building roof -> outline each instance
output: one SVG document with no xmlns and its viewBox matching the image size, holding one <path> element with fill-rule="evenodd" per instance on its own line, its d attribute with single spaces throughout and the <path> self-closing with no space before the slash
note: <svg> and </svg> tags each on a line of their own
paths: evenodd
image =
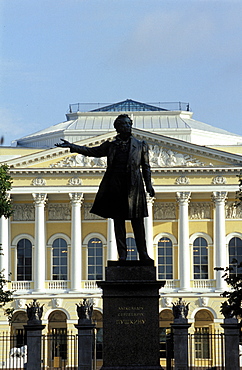
<svg viewBox="0 0 242 370">
<path fill-rule="evenodd" d="M 17 146 L 41 148 L 51 148 L 61 137 L 71 142 L 75 142 L 90 137 L 99 135 L 114 130 L 113 123 L 119 113 L 127 113 L 132 119 L 134 128 L 145 130 L 197 144 L 202 145 L 235 145 L 242 144 L 242 137 L 224 130 L 202 122 L 193 119 L 193 113 L 187 110 L 168 110 L 157 106 L 139 102 L 129 99 L 117 103 L 97 108 L 90 111 L 80 112 L 78 103 L 76 111 L 73 111 L 73 105 L 70 106 L 70 112 L 66 114 L 67 120 L 21 138 L 16 141 Z"/>
</svg>

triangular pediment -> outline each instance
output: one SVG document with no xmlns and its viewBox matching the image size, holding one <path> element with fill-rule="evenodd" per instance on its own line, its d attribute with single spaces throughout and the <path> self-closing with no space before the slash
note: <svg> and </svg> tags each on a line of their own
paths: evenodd
<svg viewBox="0 0 242 370">
<path fill-rule="evenodd" d="M 133 135 L 140 140 L 144 140 L 148 143 L 150 150 L 150 163 L 153 170 L 165 168 L 184 167 L 190 168 L 219 167 L 236 167 L 242 166 L 242 156 L 219 150 L 193 144 L 180 140 L 162 135 L 152 133 L 137 129 L 133 129 Z M 71 153 L 68 148 L 55 147 L 55 148 L 40 151 L 13 159 L 6 162 L 11 168 L 19 169 L 22 168 L 30 168 L 51 169 L 55 168 L 64 169 L 73 168 L 88 169 L 91 171 L 106 167 L 106 161 L 102 158 L 87 158 L 79 154 Z M 77 145 L 93 146 L 97 146 L 107 140 L 112 140 L 116 135 L 116 131 L 108 133 L 76 142 Z"/>
</svg>

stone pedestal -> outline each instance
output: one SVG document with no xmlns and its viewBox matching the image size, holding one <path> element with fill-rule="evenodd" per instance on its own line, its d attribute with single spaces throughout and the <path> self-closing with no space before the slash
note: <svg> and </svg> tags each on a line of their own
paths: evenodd
<svg viewBox="0 0 242 370">
<path fill-rule="evenodd" d="M 160 370 L 159 345 L 159 289 L 166 283 L 162 281 L 156 281 L 156 269 L 152 261 L 145 262 L 137 261 L 126 261 L 122 262 L 112 261 L 108 261 L 108 266 L 106 269 L 106 281 L 98 282 L 98 286 L 103 289 L 103 363 L 102 370 Z"/>
<path fill-rule="evenodd" d="M 226 318 L 225 317 L 224 322 L 221 326 L 224 330 L 225 342 L 225 366 L 226 370 L 238 370 L 240 369 L 239 360 L 239 346 L 240 326 L 236 318 Z"/>
<path fill-rule="evenodd" d="M 188 320 L 186 319 L 181 318 L 179 319 L 175 319 L 173 324 L 171 324 L 171 326 L 173 330 L 174 350 L 175 370 L 188 370 L 188 330 L 191 325 L 192 324 L 188 324 Z"/>
<path fill-rule="evenodd" d="M 42 331 L 45 327 L 45 325 L 37 324 L 27 324 L 29 325 L 24 325 L 24 328 L 27 333 L 27 370 L 40 370 L 42 369 L 41 356 L 41 347 Z"/>
<path fill-rule="evenodd" d="M 95 326 L 95 325 L 90 323 L 88 319 L 84 323 L 82 319 L 82 323 L 78 323 L 75 327 L 78 329 L 78 370 L 88 370 L 92 369 L 92 355 L 93 335 L 93 330 Z"/>
</svg>

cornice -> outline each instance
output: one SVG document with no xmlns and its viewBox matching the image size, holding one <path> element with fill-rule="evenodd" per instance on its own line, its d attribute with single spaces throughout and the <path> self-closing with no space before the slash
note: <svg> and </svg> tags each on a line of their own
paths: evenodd
<svg viewBox="0 0 242 370">
<path fill-rule="evenodd" d="M 71 167 L 69 168 L 10 168 L 10 173 L 11 175 L 42 174 L 50 175 L 53 174 L 78 174 L 82 173 L 87 174 L 103 174 L 107 168 L 100 168 L 94 167 L 96 168 L 90 167 L 91 168 L 83 167 Z M 152 167 L 151 170 L 152 174 L 167 173 L 201 173 L 231 173 L 240 174 L 242 170 L 242 164 L 241 166 L 231 167 L 209 167 L 204 166 L 202 167 Z"/>
<path fill-rule="evenodd" d="M 31 194 L 35 193 L 58 194 L 80 193 L 86 194 L 95 194 L 100 186 L 95 185 L 89 186 L 84 185 L 74 186 L 63 185 L 65 186 L 13 186 L 9 194 Z M 181 185 L 174 184 L 170 185 L 154 185 L 155 194 L 162 193 L 190 192 L 193 193 L 211 193 L 221 191 L 231 192 L 233 193 L 238 191 L 238 184 L 220 185 L 215 184 L 187 185 Z"/>
</svg>

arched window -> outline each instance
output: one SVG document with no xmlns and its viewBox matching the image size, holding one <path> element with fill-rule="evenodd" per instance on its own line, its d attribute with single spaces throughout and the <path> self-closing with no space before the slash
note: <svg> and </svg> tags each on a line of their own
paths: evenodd
<svg viewBox="0 0 242 370">
<path fill-rule="evenodd" d="M 88 280 L 102 280 L 103 278 L 103 245 L 102 241 L 98 238 L 93 238 L 89 239 L 88 246 Z"/>
<path fill-rule="evenodd" d="M 58 239 L 55 239 L 52 245 L 52 279 L 55 280 L 67 280 L 67 274 L 68 258 L 67 243 L 64 239 L 60 238 L 56 238 Z"/>
<path fill-rule="evenodd" d="M 17 281 L 31 281 L 32 279 L 32 243 L 27 239 L 22 239 L 18 241 L 17 246 Z"/>
<path fill-rule="evenodd" d="M 137 260 L 138 258 L 138 253 L 137 251 L 135 239 L 132 237 L 128 237 L 127 239 L 126 237 L 127 253 L 127 260 Z"/>
<path fill-rule="evenodd" d="M 193 263 L 194 279 L 208 279 L 208 244 L 206 239 L 202 237 L 198 237 L 194 240 L 193 245 Z"/>
<path fill-rule="evenodd" d="M 231 268 L 230 273 L 231 274 L 235 274 L 242 273 L 242 267 L 238 268 L 237 265 L 238 264 L 242 262 L 242 239 L 241 239 L 237 237 L 233 237 L 229 242 L 229 267 Z"/>
<path fill-rule="evenodd" d="M 162 237 L 158 242 L 158 279 L 173 279 L 173 254 L 172 241 L 167 237 Z"/>
</svg>

